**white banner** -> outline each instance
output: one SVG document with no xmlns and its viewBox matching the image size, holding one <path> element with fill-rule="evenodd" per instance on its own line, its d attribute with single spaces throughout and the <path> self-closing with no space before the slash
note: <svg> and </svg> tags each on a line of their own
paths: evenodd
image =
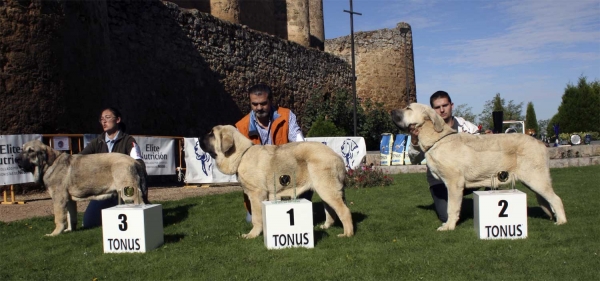
<svg viewBox="0 0 600 281">
<path fill-rule="evenodd" d="M 186 164 L 185 183 L 216 183 L 237 182 L 237 179 L 235 175 L 225 175 L 219 171 L 213 158 L 207 153 L 203 151 L 200 147 L 198 138 L 184 138 L 184 159 Z"/>
<path fill-rule="evenodd" d="M 176 173 L 175 164 L 175 152 L 174 148 L 175 140 L 167 138 L 145 137 L 136 136 L 135 139 L 139 147 L 143 161 L 144 161 L 148 175 L 172 175 Z"/>
<path fill-rule="evenodd" d="M 67 150 L 66 151 L 70 150 L 70 142 L 69 137 L 63 136 L 52 137 L 53 149 L 63 151 Z"/>
<path fill-rule="evenodd" d="M 26 173 L 20 170 L 15 161 L 15 157 L 22 151 L 22 145 L 27 142 L 36 139 L 42 141 L 42 136 L 38 134 L 31 134 L 29 135 L 0 135 L 0 185 L 7 185 L 23 183 L 34 182 L 34 179 L 32 173 Z"/>
<path fill-rule="evenodd" d="M 360 137 L 310 137 L 304 139 L 307 141 L 311 141 L 320 142 L 327 145 L 331 148 L 343 158 L 347 170 L 350 169 L 355 169 L 359 168 L 362 160 L 367 154 L 364 138 Z"/>
<path fill-rule="evenodd" d="M 98 137 L 98 134 L 84 134 L 83 136 L 83 140 L 84 148 L 92 141 Z"/>
</svg>

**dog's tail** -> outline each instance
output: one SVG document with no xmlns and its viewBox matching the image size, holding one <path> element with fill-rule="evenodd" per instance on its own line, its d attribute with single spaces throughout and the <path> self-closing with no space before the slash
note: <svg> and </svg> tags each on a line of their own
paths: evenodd
<svg viewBox="0 0 600 281">
<path fill-rule="evenodd" d="M 146 170 L 144 165 L 138 162 L 136 166 L 137 173 L 139 178 L 139 189 L 141 193 L 142 200 L 144 204 L 150 204 L 148 197 L 147 176 Z"/>
</svg>

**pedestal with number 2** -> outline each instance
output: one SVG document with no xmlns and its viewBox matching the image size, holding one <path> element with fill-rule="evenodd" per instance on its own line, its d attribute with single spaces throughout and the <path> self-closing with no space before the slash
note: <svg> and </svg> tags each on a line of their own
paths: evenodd
<svg viewBox="0 0 600 281">
<path fill-rule="evenodd" d="M 120 205 L 102 210 L 103 245 L 104 249 L 104 253 L 119 253 L 146 252 L 159 247 L 164 243 L 162 208 L 161 204 L 151 204 L 147 205 Z"/>
<path fill-rule="evenodd" d="M 290 201 L 262 201 L 263 228 L 264 244 L 269 249 L 276 249 L 292 247 L 297 247 L 314 248 L 314 238 L 312 208 L 312 202 L 305 199 Z"/>
<path fill-rule="evenodd" d="M 521 239 L 527 237 L 527 205 L 526 194 L 518 190 L 510 189 L 512 190 L 474 191 L 474 227 L 479 239 Z"/>
</svg>

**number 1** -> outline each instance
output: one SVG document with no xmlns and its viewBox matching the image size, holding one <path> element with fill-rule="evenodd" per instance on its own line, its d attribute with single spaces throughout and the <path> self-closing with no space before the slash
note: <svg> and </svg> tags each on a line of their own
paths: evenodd
<svg viewBox="0 0 600 281">
<path fill-rule="evenodd" d="M 288 213 L 290 217 L 290 226 L 294 226 L 294 210 L 293 208 L 289 210 L 285 213 Z"/>
</svg>

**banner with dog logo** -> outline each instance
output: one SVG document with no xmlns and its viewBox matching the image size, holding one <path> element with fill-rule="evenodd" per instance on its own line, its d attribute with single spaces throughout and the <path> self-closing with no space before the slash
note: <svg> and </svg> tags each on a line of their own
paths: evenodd
<svg viewBox="0 0 600 281">
<path fill-rule="evenodd" d="M 42 136 L 39 134 L 30 134 L 26 135 L 0 135 L 0 185 L 7 185 L 34 182 L 33 174 L 28 172 L 27 173 L 20 170 L 15 160 L 18 154 L 21 153 L 23 144 L 32 140 L 42 140 Z"/>
<path fill-rule="evenodd" d="M 237 179 L 235 175 L 226 175 L 219 171 L 213 158 L 201 149 L 198 138 L 184 138 L 184 159 L 186 164 L 185 181 L 187 183 L 216 183 L 237 182 Z"/>
<path fill-rule="evenodd" d="M 307 141 L 314 141 L 323 143 L 331 148 L 343 158 L 346 168 L 346 170 L 359 168 L 363 159 L 367 155 L 366 146 L 364 138 L 360 137 L 309 137 L 304 139 Z"/>
<path fill-rule="evenodd" d="M 58 136 L 52 138 L 53 149 L 57 150 L 66 151 L 70 150 L 70 142 L 69 137 L 63 136 Z"/>
<path fill-rule="evenodd" d="M 136 155 L 142 158 L 145 164 L 148 175 L 172 175 L 176 173 L 175 158 L 175 151 L 174 147 L 175 143 L 175 139 L 151 137 L 142 137 L 136 136 L 135 139 L 138 145 Z"/>
</svg>

